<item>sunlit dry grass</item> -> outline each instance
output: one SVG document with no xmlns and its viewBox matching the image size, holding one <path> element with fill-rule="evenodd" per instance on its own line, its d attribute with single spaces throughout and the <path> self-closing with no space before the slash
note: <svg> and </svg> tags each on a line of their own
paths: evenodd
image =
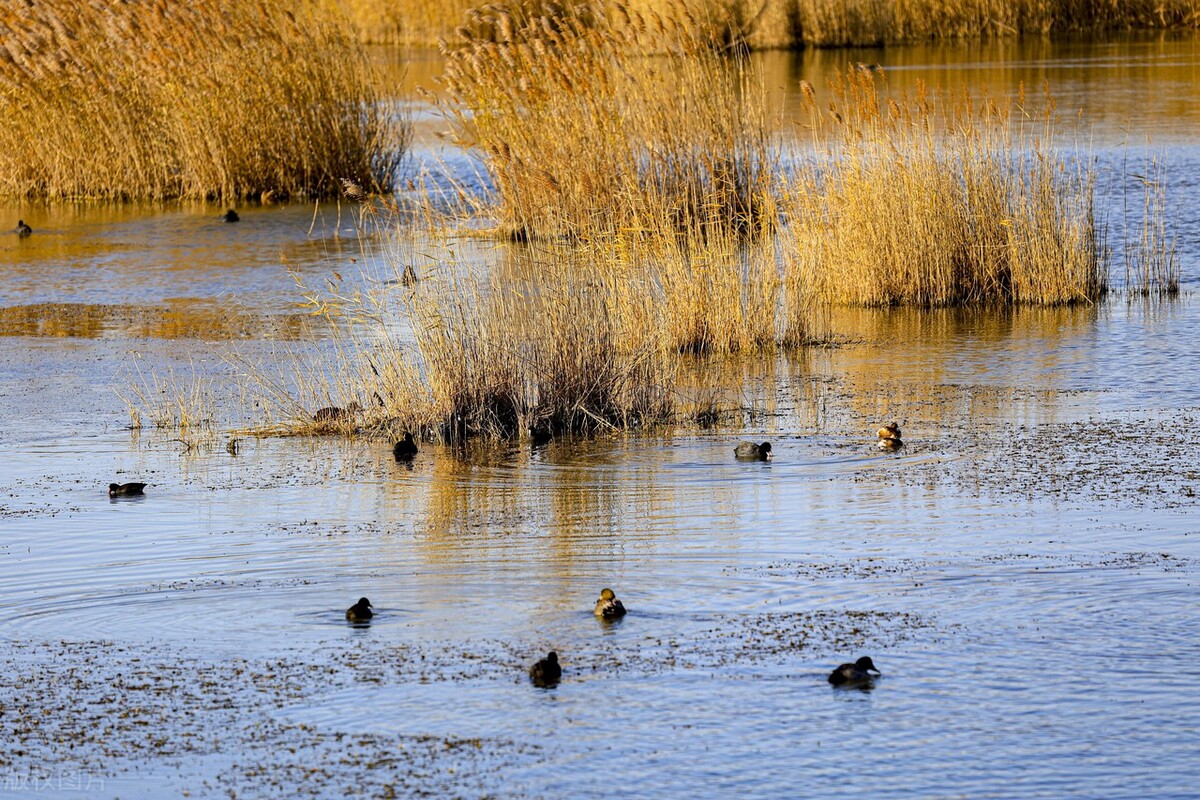
<svg viewBox="0 0 1200 800">
<path fill-rule="evenodd" d="M 724 58 L 683 24 L 654 15 L 642 15 L 623 5 L 605 7 L 606 17 L 585 7 L 553 16 L 541 16 L 542 7 L 513 6 L 480 8 L 446 51 L 446 110 L 461 144 L 483 153 L 496 191 L 496 209 L 502 231 L 516 238 L 565 236 L 580 241 L 596 235 L 657 229 L 665 221 L 675 229 L 705 234 L 727 230 L 751 232 L 773 223 L 773 207 L 766 197 L 776 162 L 759 92 L 740 60 Z"/>
<path fill-rule="evenodd" d="M 795 0 L 794 15 L 798 44 L 821 46 L 859 46 L 930 40 L 1076 32 L 1098 32 L 1139 28 L 1200 27 L 1200 4 L 1192 0 L 1004 0 L 904 0 Z"/>
<path fill-rule="evenodd" d="M 248 381 L 260 387 L 261 402 L 274 422 L 271 432 L 321 433 L 311 416 L 316 405 L 362 403 L 363 409 L 347 427 L 374 435 L 398 436 L 406 430 L 442 440 L 460 440 L 475 436 L 513 436 L 539 428 L 558 435 L 654 424 L 670 415 L 675 354 L 668 345 L 663 326 L 646 317 L 660 315 L 650 297 L 614 299 L 615 283 L 595 267 L 577 259 L 548 271 L 522 257 L 484 271 L 449 255 L 434 269 L 425 269 L 417 282 L 406 280 L 404 267 L 413 262 L 411 249 L 395 259 L 395 277 L 372 290 L 343 291 L 335 278 L 322 287 L 302 287 L 306 307 L 327 323 L 332 338 L 328 348 L 310 358 L 255 364 L 243 359 L 235 362 Z"/>
<path fill-rule="evenodd" d="M 1140 223 L 1133 232 L 1129 230 L 1129 208 L 1125 209 L 1126 230 L 1123 251 L 1126 290 L 1134 294 L 1143 295 L 1174 295 L 1178 293 L 1181 269 L 1178 257 L 1176 234 L 1168 219 L 1166 176 L 1162 163 L 1153 160 L 1142 174 L 1131 175 L 1141 189 Z"/>
<path fill-rule="evenodd" d="M 407 126 L 388 117 L 379 103 L 370 69 L 346 21 L 334 12 L 303 0 L 269 0 L 235 7 L 217 1 L 122 3 L 47 0 L 0 13 L 0 193 L 7 195 L 86 198 L 257 197 L 264 192 L 326 194 L 338 192 L 343 177 L 368 185 L 387 182 L 407 143 Z"/>
<path fill-rule="evenodd" d="M 172 369 L 163 374 L 152 368 L 143 368 L 142 357 L 135 354 L 128 362 L 128 368 L 123 377 L 123 384 L 113 390 L 129 411 L 131 429 L 141 429 L 147 421 L 153 428 L 176 432 L 182 436 L 199 432 L 207 435 L 211 432 L 215 416 L 214 390 L 212 378 L 200 375 L 193 367 L 190 375 L 180 376 Z"/>
<path fill-rule="evenodd" d="M 818 154 L 797 169 L 786 194 L 786 258 L 796 265 L 801 290 L 820 301 L 838 304 L 939 306 L 978 303 L 1052 304 L 1095 301 L 1107 288 L 1107 271 L 1093 216 L 1093 166 L 1064 158 L 1052 145 L 1052 102 L 1039 115 L 1026 108 L 1024 96 L 1007 102 L 965 92 L 935 98 L 925 95 L 882 102 L 874 74 L 857 72 L 839 80 L 829 109 L 812 108 L 814 129 L 820 132 Z"/>
</svg>

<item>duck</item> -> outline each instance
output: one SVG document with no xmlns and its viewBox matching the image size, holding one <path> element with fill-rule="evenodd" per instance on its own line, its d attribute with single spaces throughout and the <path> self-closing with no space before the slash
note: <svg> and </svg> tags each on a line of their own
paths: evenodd
<svg viewBox="0 0 1200 800">
<path fill-rule="evenodd" d="M 240 217 L 236 211 L 232 209 L 228 209 L 222 216 L 221 219 L 227 223 L 235 223 L 240 221 Z"/>
<path fill-rule="evenodd" d="M 880 440 L 889 439 L 901 440 L 901 431 L 898 423 L 894 421 L 878 429 L 877 435 Z"/>
<path fill-rule="evenodd" d="M 340 407 L 324 407 L 316 411 L 313 415 L 313 421 L 320 423 L 334 423 L 351 419 L 354 415 L 362 410 L 362 406 L 356 400 L 344 408 Z"/>
<path fill-rule="evenodd" d="M 595 605 L 594 611 L 594 615 L 604 620 L 613 620 L 621 618 L 626 614 L 626 610 L 621 600 L 617 599 L 612 589 L 604 587 Z"/>
<path fill-rule="evenodd" d="M 371 620 L 373 616 L 372 605 L 368 598 L 362 596 L 356 603 L 346 610 L 345 615 L 346 620 L 352 623 L 362 623 Z"/>
<path fill-rule="evenodd" d="M 853 663 L 845 663 L 838 666 L 828 677 L 828 682 L 835 687 L 856 688 L 864 688 L 872 685 L 875 675 L 883 674 L 875 666 L 870 656 L 863 656 Z"/>
<path fill-rule="evenodd" d="M 756 444 L 751 442 L 740 442 L 735 449 L 735 457 L 740 460 L 749 460 L 770 461 L 772 458 L 772 445 L 768 442 L 764 442 L 760 444 Z"/>
<path fill-rule="evenodd" d="M 147 484 L 140 482 L 131 482 L 123 484 L 110 483 L 108 493 L 110 497 L 127 496 L 137 496 L 144 495 L 144 489 Z"/>
<path fill-rule="evenodd" d="M 417 455 L 419 451 L 411 432 L 406 432 L 403 439 L 395 443 L 393 447 L 393 454 L 396 461 L 410 461 Z"/>
<path fill-rule="evenodd" d="M 551 427 L 548 422 L 541 422 L 533 424 L 529 428 L 529 433 L 531 442 L 533 447 L 540 447 L 552 441 L 553 435 Z"/>
<path fill-rule="evenodd" d="M 556 651 L 550 651 L 546 657 L 536 662 L 529 670 L 529 675 L 533 684 L 540 687 L 549 687 L 558 683 L 561 678 L 562 672 Z"/>
<path fill-rule="evenodd" d="M 32 229 L 22 218 L 18 223 L 16 230 L 19 238 L 24 238 L 29 236 L 33 233 Z"/>
</svg>

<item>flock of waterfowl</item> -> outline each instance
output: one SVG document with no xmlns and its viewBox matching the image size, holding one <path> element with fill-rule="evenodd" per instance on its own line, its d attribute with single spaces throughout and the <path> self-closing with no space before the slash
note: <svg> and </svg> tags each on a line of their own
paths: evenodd
<svg viewBox="0 0 1200 800">
<path fill-rule="evenodd" d="M 875 677 L 881 674 L 870 657 L 865 656 L 852 663 L 840 664 L 828 677 L 828 682 L 836 688 L 871 688 Z M 546 688 L 556 685 L 562 678 L 562 669 L 555 650 L 529 668 L 530 681 L 536 686 Z M 594 606 L 594 616 L 608 623 L 626 617 L 627 609 L 611 588 L 604 588 Z M 771 442 L 740 442 L 735 449 L 735 457 L 740 460 L 755 461 L 769 461 L 773 458 Z M 345 620 L 356 625 L 369 624 L 374 617 L 373 605 L 368 598 L 362 597 L 345 611 Z M 362 408 L 356 403 L 346 408 L 332 407 L 319 409 L 313 416 L 314 422 L 333 423 L 350 418 Z M 880 449 L 895 450 L 903 446 L 899 424 L 892 422 L 880 428 L 877 434 Z M 393 454 L 397 462 L 411 462 L 420 452 L 412 434 L 406 431 L 404 438 L 394 443 Z M 145 483 L 132 482 L 123 484 L 110 483 L 109 496 L 113 498 L 144 495 Z"/>
<path fill-rule="evenodd" d="M 835 687 L 865 689 L 872 688 L 875 677 L 882 674 L 867 655 L 852 663 L 841 664 L 829 675 L 827 681 Z M 535 662 L 528 670 L 530 681 L 536 686 L 543 688 L 553 687 L 561 680 L 563 672 L 556 651 L 550 651 L 547 656 Z M 627 612 L 622 602 L 611 588 L 603 588 L 594 608 L 594 615 L 599 619 L 609 622 L 621 619 Z M 368 624 L 374 617 L 373 605 L 368 598 L 362 597 L 345 611 L 345 619 L 356 626 Z"/>
</svg>

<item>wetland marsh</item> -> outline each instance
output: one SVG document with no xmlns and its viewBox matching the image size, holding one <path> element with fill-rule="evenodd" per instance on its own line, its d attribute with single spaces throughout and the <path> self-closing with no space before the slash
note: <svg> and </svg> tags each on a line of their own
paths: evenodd
<svg viewBox="0 0 1200 800">
<path fill-rule="evenodd" d="M 1157 33 L 1099 42 L 1066 39 L 754 55 L 772 103 L 783 110 L 780 141 L 802 138 L 800 78 L 819 88 L 832 71 L 856 62 L 883 63 L 888 91 L 971 83 L 1005 96 L 1048 79 L 1061 110 L 1081 108 L 1096 169 L 1096 212 L 1115 249 L 1107 298 L 1065 306 L 827 308 L 813 314 L 811 347 L 682 355 L 671 395 L 682 412 L 665 424 L 532 444 L 525 440 L 424 441 L 411 466 L 395 462 L 389 440 L 364 436 L 251 436 L 265 412 L 240 365 L 338 360 L 337 342 L 303 306 L 295 283 L 398 294 L 396 253 L 430 271 L 445 255 L 478 272 L 495 271 L 539 245 L 466 236 L 402 248 L 343 201 L 239 204 L 240 223 L 222 224 L 216 204 L 89 206 L 3 201 L 0 219 L 27 220 L 33 235 L 0 234 L 0 797 L 653 797 L 1194 797 L 1199 776 L 1200 534 L 1194 451 L 1200 408 L 1197 283 L 1200 279 L 1200 38 Z M 1119 247 L 1128 206 L 1151 157 L 1160 158 L 1180 263 L 1178 297 L 1126 294 Z M 475 164 L 436 134 L 446 125 L 411 88 L 444 69 L 437 54 L 378 57 L 410 68 L 393 82 L 414 123 L 409 175 L 425 164 L 450 164 L 463 182 L 482 180 Z M 125 398 L 171 401 L 180 388 L 200 386 L 205 420 L 189 429 L 132 428 Z M 871 691 L 831 690 L 829 669 L 867 653 L 884 673 Z M 565 676 L 553 690 L 531 687 L 525 670 L 550 649 L 558 652 Z M 630 613 L 614 624 L 596 620 L 591 607 L 603 586 L 614 587 Z M 732 447 L 745 438 L 773 442 L 772 462 L 737 463 Z M 877 450 L 875 429 L 902 420 L 906 447 L 894 454 Z M 363 594 L 376 606 L 369 626 L 348 626 L 343 610 Z M 146 481 L 145 497 L 109 499 L 110 481 Z M 702 428 L 692 410 L 721 411 Z"/>
</svg>

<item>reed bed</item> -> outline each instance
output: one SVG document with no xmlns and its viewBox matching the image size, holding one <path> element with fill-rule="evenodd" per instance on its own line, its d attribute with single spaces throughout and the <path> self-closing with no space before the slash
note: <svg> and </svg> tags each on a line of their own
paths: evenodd
<svg viewBox="0 0 1200 800">
<path fill-rule="evenodd" d="M 333 335 L 330 351 L 295 361 L 292 374 L 279 373 L 277 361 L 262 365 L 235 359 L 235 364 L 259 390 L 265 406 L 278 423 L 267 432 L 308 433 L 329 432 L 312 417 L 313 408 L 333 402 L 344 408 L 357 401 L 362 408 L 344 427 L 377 435 L 397 436 L 407 430 L 431 438 L 458 441 L 476 436 L 507 437 L 537 431 L 556 435 L 654 424 L 670 417 L 675 355 L 656 319 L 661 313 L 649 298 L 626 295 L 625 302 L 614 302 L 615 284 L 610 277 L 577 259 L 550 270 L 525 258 L 481 272 L 476 264 L 459 262 L 449 255 L 434 270 L 426 270 L 418 282 L 406 281 L 402 265 L 385 290 L 337 294 L 329 287 L 304 289 L 308 307 L 327 322 Z M 412 261 L 407 257 L 394 263 L 407 266 Z"/>
<path fill-rule="evenodd" d="M 682 360 L 692 354 L 758 353 L 782 343 L 795 345 L 806 333 L 808 307 L 788 302 L 773 241 L 748 245 L 731 231 L 726 237 L 638 236 L 602 244 L 509 243 L 484 258 L 461 256 L 453 241 L 409 223 L 394 202 L 364 197 L 367 214 L 394 231 L 394 249 L 387 254 L 391 277 L 357 280 L 355 290 L 336 273 L 320 286 L 308 286 L 296 275 L 305 309 L 327 327 L 332 340 L 315 353 L 277 354 L 259 363 L 236 357 L 231 359 L 268 414 L 260 433 L 305 434 L 362 432 L 396 437 L 406 430 L 443 440 L 591 432 L 657 425 L 674 420 L 677 408 L 676 375 Z M 357 410 L 333 421 L 315 419 L 314 410 L 326 406 Z"/>
<path fill-rule="evenodd" d="M 233 7 L 219 1 L 114 3 L 103 1 L 47 0 L 0 13 L 0 194 L 32 197 L 130 199 L 259 197 L 263 194 L 336 194 L 344 177 L 366 185 L 386 184 L 408 141 L 408 127 L 382 109 L 369 66 L 345 19 L 310 0 L 269 0 Z"/>
<path fill-rule="evenodd" d="M 1194 0 L 1010 0 L 998 3 L 993 0 L 846 0 L 795 0 L 794 17 L 799 44 L 814 46 L 866 46 L 941 39 L 964 39 L 999 36 L 1077 32 L 1095 33 L 1116 30 L 1200 27 L 1200 4 Z"/>
<path fill-rule="evenodd" d="M 446 45 L 446 111 L 460 143 L 482 152 L 495 190 L 500 231 L 516 239 L 566 237 L 574 241 L 651 229 L 667 221 L 673 229 L 706 235 L 730 230 L 750 234 L 772 224 L 774 207 L 768 196 L 777 156 L 770 143 L 760 95 L 742 61 L 721 56 L 683 24 L 653 14 L 643 15 L 622 4 L 606 8 L 605 17 L 585 6 L 548 15 L 540 5 L 515 4 L 507 7 L 489 6 L 474 11 L 453 45 Z"/>
<path fill-rule="evenodd" d="M 1117 30 L 1189 28 L 1200 27 L 1200 2 L 1193 0 L 936 0 L 683 0 L 629 0 L 628 9 L 644 15 L 652 14 L 687 22 L 693 35 L 718 45 L 742 44 L 754 48 L 863 46 L 943 39 L 963 39 L 1077 32 L 1098 33 Z M 469 13 L 485 5 L 481 0 L 403 0 L 386 4 L 381 0 L 349 0 L 345 6 L 367 41 L 431 46 L 467 24 Z M 555 7 L 549 3 L 541 3 L 547 10 Z"/>
<path fill-rule="evenodd" d="M 788 222 L 784 246 L 803 292 L 824 303 L 859 305 L 1057 304 L 1094 301 L 1107 290 L 1107 266 L 1093 216 L 1094 171 L 1088 164 L 1064 158 L 1053 146 L 1053 107 L 1049 101 L 1042 115 L 1029 115 L 1023 95 L 1006 102 L 964 92 L 881 101 L 875 74 L 859 71 L 842 78 L 833 88 L 834 99 L 827 110 L 810 106 L 819 139 L 818 155 L 799 167 L 790 181 L 783 204 Z"/>
</svg>

